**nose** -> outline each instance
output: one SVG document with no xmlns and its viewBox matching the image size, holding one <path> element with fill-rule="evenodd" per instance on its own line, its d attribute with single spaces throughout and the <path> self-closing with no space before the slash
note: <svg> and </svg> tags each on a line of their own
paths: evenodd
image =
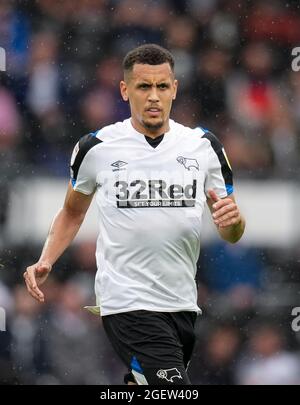
<svg viewBox="0 0 300 405">
<path fill-rule="evenodd" d="M 151 90 L 148 96 L 148 101 L 151 103 L 155 103 L 159 102 L 159 99 L 156 87 L 152 85 Z"/>
</svg>

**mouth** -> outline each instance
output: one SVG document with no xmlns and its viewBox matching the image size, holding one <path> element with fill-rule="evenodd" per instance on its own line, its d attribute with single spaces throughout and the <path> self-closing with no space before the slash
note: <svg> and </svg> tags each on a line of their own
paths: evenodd
<svg viewBox="0 0 300 405">
<path fill-rule="evenodd" d="M 162 110 L 159 108 L 155 107 L 151 107 L 151 108 L 146 109 L 146 112 L 152 117 L 156 117 L 160 115 Z"/>
</svg>

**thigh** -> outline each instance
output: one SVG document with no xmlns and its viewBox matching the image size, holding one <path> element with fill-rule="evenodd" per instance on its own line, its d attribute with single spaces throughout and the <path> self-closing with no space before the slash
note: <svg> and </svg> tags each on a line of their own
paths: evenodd
<svg viewBox="0 0 300 405">
<path fill-rule="evenodd" d="M 175 327 L 177 331 L 179 339 L 182 345 L 183 357 L 185 367 L 187 368 L 192 356 L 193 351 L 195 344 L 195 325 L 197 317 L 197 312 L 179 312 L 177 313 L 172 313 L 171 315 L 174 322 Z"/>
<path fill-rule="evenodd" d="M 183 345 L 179 336 L 178 331 L 171 314 L 167 313 L 144 311 L 132 311 L 132 312 L 103 316 L 103 324 L 107 334 L 114 348 L 133 375 L 138 384 L 165 385 L 178 384 L 183 385 L 190 384 L 185 368 L 186 364 Z"/>
</svg>

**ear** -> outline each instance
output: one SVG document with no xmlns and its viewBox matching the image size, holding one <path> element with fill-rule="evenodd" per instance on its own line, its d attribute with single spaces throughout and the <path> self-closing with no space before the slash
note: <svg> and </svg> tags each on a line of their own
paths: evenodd
<svg viewBox="0 0 300 405">
<path fill-rule="evenodd" d="M 123 100 L 127 102 L 129 98 L 128 95 L 127 90 L 127 86 L 125 81 L 121 81 L 120 84 L 120 89 L 121 95 L 123 99 Z"/>
<path fill-rule="evenodd" d="M 173 87 L 173 100 L 177 99 L 176 98 L 178 86 L 178 81 L 176 80 L 174 80 Z"/>
</svg>

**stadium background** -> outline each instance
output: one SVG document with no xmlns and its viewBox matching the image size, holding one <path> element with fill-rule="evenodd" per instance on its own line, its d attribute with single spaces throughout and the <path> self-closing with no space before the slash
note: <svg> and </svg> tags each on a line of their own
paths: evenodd
<svg viewBox="0 0 300 405">
<path fill-rule="evenodd" d="M 216 236 L 208 219 L 198 270 L 199 301 L 204 313 L 198 324 L 197 331 L 199 339 L 190 370 L 193 384 L 300 384 L 300 333 L 292 329 L 292 309 L 300 305 L 299 240 L 299 197 L 300 73 L 292 70 L 292 49 L 300 45 L 300 13 L 298 1 L 176 0 L 145 1 L 135 0 L 64 0 L 12 1 L 0 0 L 0 46 L 6 50 L 7 70 L 0 74 L 0 305 L 6 312 L 6 332 L 0 332 L 0 384 L 119 384 L 125 369 L 113 353 L 98 320 L 81 308 L 93 302 L 95 221 L 90 218 L 81 234 L 56 265 L 44 288 L 47 299 L 45 306 L 37 304 L 27 295 L 22 278 L 23 269 L 38 258 L 53 213 L 61 204 L 68 177 L 68 164 L 72 147 L 83 134 L 128 116 L 128 108 L 119 97 L 118 84 L 122 74 L 121 61 L 125 53 L 136 45 L 151 41 L 168 47 L 175 56 L 180 84 L 179 93 L 173 109 L 172 118 L 190 126 L 204 126 L 217 134 L 224 144 L 233 167 L 237 186 L 236 196 L 246 214 L 248 225 L 243 242 L 235 246 L 224 245 Z"/>
</svg>

